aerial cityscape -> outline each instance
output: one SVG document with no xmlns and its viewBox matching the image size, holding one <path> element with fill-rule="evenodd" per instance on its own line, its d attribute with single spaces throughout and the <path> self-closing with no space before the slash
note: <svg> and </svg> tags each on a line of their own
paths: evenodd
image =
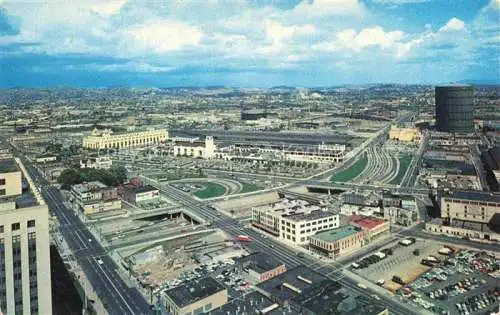
<svg viewBox="0 0 500 315">
<path fill-rule="evenodd" d="M 101 315 L 388 315 L 483 315 L 500 313 L 500 0 L 450 0 L 156 1 L 110 0 L 25 2 L 0 0 L 0 315 L 96 314 Z"/>
</svg>

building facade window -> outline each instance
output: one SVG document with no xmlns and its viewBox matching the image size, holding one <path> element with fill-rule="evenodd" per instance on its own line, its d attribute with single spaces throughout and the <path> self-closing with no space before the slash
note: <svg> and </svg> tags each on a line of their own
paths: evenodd
<svg viewBox="0 0 500 315">
<path fill-rule="evenodd" d="M 13 235 L 12 238 L 12 254 L 13 272 L 14 294 L 15 315 L 23 314 L 23 301 L 22 278 L 22 269 L 21 246 L 21 240 L 20 235 Z M 14 225 L 18 225 L 19 230 L 19 222 L 12 225 L 14 231 Z"/>
<path fill-rule="evenodd" d="M 0 179 L 0 185 L 6 185 L 6 180 L 7 179 L 4 178 Z"/>
<path fill-rule="evenodd" d="M 20 228 L 20 223 L 13 223 L 11 226 L 11 230 L 14 231 L 19 230 Z"/>
</svg>

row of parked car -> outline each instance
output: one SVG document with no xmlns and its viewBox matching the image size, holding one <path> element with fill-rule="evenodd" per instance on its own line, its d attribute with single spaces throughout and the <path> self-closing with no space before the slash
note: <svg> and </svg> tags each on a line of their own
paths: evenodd
<svg viewBox="0 0 500 315">
<path fill-rule="evenodd" d="M 500 296 L 500 288 L 498 287 L 493 290 L 476 295 L 466 299 L 465 301 L 456 304 L 456 307 L 461 315 L 468 315 L 477 312 L 481 310 L 485 310 L 493 308 L 493 306 L 498 307 Z M 497 309 L 492 311 L 499 311 Z"/>
<path fill-rule="evenodd" d="M 393 253 L 391 249 L 385 249 L 380 251 L 366 257 L 352 264 L 351 266 L 356 269 L 363 269 L 368 267 L 373 264 L 377 263 Z"/>
</svg>

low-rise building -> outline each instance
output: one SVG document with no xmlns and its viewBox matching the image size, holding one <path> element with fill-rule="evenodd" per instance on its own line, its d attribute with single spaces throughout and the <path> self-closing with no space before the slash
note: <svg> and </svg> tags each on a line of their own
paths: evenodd
<svg viewBox="0 0 500 315">
<path fill-rule="evenodd" d="M 44 163 L 53 162 L 57 161 L 57 156 L 55 155 L 51 155 L 45 154 L 47 155 L 42 155 L 38 156 L 35 158 L 35 162 L 40 163 Z"/>
<path fill-rule="evenodd" d="M 109 187 L 97 181 L 91 182 L 73 185 L 71 190 L 72 196 L 72 201 L 85 215 L 94 213 L 121 209 L 122 207 L 121 201 L 118 196 L 117 187 Z"/>
<path fill-rule="evenodd" d="M 285 304 L 292 314 L 297 313 L 311 315 L 325 315 L 342 314 L 342 304 L 349 297 L 341 291 L 342 287 L 338 282 L 329 279 L 325 276 L 305 266 L 300 265 L 276 277 L 257 285 L 257 290 L 276 303 L 275 307 Z M 288 314 L 286 311 L 272 314 Z"/>
<path fill-rule="evenodd" d="M 101 156 L 103 157 L 88 157 L 90 158 L 80 160 L 80 168 L 106 169 L 110 169 L 112 166 L 112 162 L 111 158 L 106 156 Z"/>
<path fill-rule="evenodd" d="M 380 238 L 387 237 L 390 233 L 390 225 L 389 221 L 384 220 L 372 217 L 367 217 L 356 215 L 348 217 L 346 221 L 350 224 L 359 227 L 363 230 L 365 234 L 364 238 L 366 242 L 371 242 Z"/>
<path fill-rule="evenodd" d="M 395 140 L 407 142 L 420 142 L 421 136 L 419 130 L 415 128 L 397 128 L 399 127 L 393 125 L 391 128 L 389 132 L 389 137 L 391 140 Z"/>
<path fill-rule="evenodd" d="M 213 137 L 208 136 L 203 140 L 199 140 L 198 138 L 194 138 L 189 140 L 185 139 L 180 141 L 175 141 L 175 139 L 172 139 L 173 143 L 173 148 L 174 156 L 185 156 L 197 158 L 203 158 L 207 159 L 214 158 L 215 156 L 216 145 L 215 145 Z"/>
<path fill-rule="evenodd" d="M 385 207 L 383 210 L 383 218 L 388 221 L 392 224 L 396 224 L 404 226 L 410 226 L 414 224 L 418 221 L 418 209 L 407 209 L 396 207 Z"/>
<path fill-rule="evenodd" d="M 133 204 L 148 203 L 157 201 L 161 199 L 158 189 L 150 185 L 141 186 L 137 186 L 132 184 L 123 184 L 120 190 L 120 194 L 123 200 Z"/>
<path fill-rule="evenodd" d="M 339 226 L 339 215 L 326 208 L 311 204 L 304 200 L 296 199 L 292 200 L 284 198 L 279 201 L 270 205 L 261 206 L 252 208 L 252 224 L 256 227 L 261 229 L 285 241 L 295 244 L 304 245 L 309 243 L 309 237 L 320 231 L 335 228 Z"/>
<path fill-rule="evenodd" d="M 480 223 L 460 220 L 455 220 L 451 222 L 446 219 L 436 218 L 425 224 L 425 230 L 431 233 L 440 234 L 464 238 L 493 241 L 500 242 L 500 214 L 491 219 L 496 221 L 491 224 Z"/>
<path fill-rule="evenodd" d="M 325 231 L 319 232 L 310 238 L 310 249 L 334 259 L 351 253 L 362 247 L 365 243 L 365 233 L 360 227 L 348 224 L 338 228 Z"/>
<path fill-rule="evenodd" d="M 262 282 L 279 275 L 287 270 L 284 263 L 272 256 L 262 252 L 257 252 L 246 256 L 235 259 L 235 264 L 244 276 L 247 282 L 254 284 Z"/>
<path fill-rule="evenodd" d="M 110 130 L 101 130 L 94 129 L 92 134 L 83 138 L 83 147 L 90 149 L 116 149 L 132 147 L 136 147 L 157 144 L 168 140 L 168 131 L 163 129 L 157 130 L 150 130 L 117 134 L 115 134 Z"/>
<path fill-rule="evenodd" d="M 218 308 L 224 305 L 228 302 L 228 293 L 226 288 L 215 279 L 211 277 L 206 277 L 201 279 L 191 281 L 169 290 L 165 294 L 166 310 L 173 315 L 198 315 Z"/>
</svg>

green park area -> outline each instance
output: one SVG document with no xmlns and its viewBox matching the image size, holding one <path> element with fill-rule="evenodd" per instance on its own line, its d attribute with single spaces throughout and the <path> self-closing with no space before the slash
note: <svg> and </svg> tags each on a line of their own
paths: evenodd
<svg viewBox="0 0 500 315">
<path fill-rule="evenodd" d="M 223 186 L 219 184 L 210 182 L 202 183 L 203 187 L 200 191 L 199 190 L 194 193 L 195 196 L 201 199 L 205 199 L 212 198 L 224 195 L 226 192 L 226 188 Z"/>
<path fill-rule="evenodd" d="M 399 185 L 403 178 L 412 160 L 412 155 L 406 154 L 404 155 L 403 155 L 398 158 L 399 162 L 399 168 L 397 176 L 388 184 Z"/>
<path fill-rule="evenodd" d="M 242 186 L 243 186 L 240 192 L 241 193 L 246 193 L 256 191 L 262 189 L 262 188 L 257 185 L 256 185 L 252 183 L 248 183 L 242 182 Z"/>
<path fill-rule="evenodd" d="M 353 179 L 360 174 L 361 174 L 366 167 L 368 160 L 367 154 L 366 153 L 354 163 L 346 169 L 343 170 L 333 175 L 332 176 L 330 180 L 333 182 L 347 182 Z"/>
</svg>

